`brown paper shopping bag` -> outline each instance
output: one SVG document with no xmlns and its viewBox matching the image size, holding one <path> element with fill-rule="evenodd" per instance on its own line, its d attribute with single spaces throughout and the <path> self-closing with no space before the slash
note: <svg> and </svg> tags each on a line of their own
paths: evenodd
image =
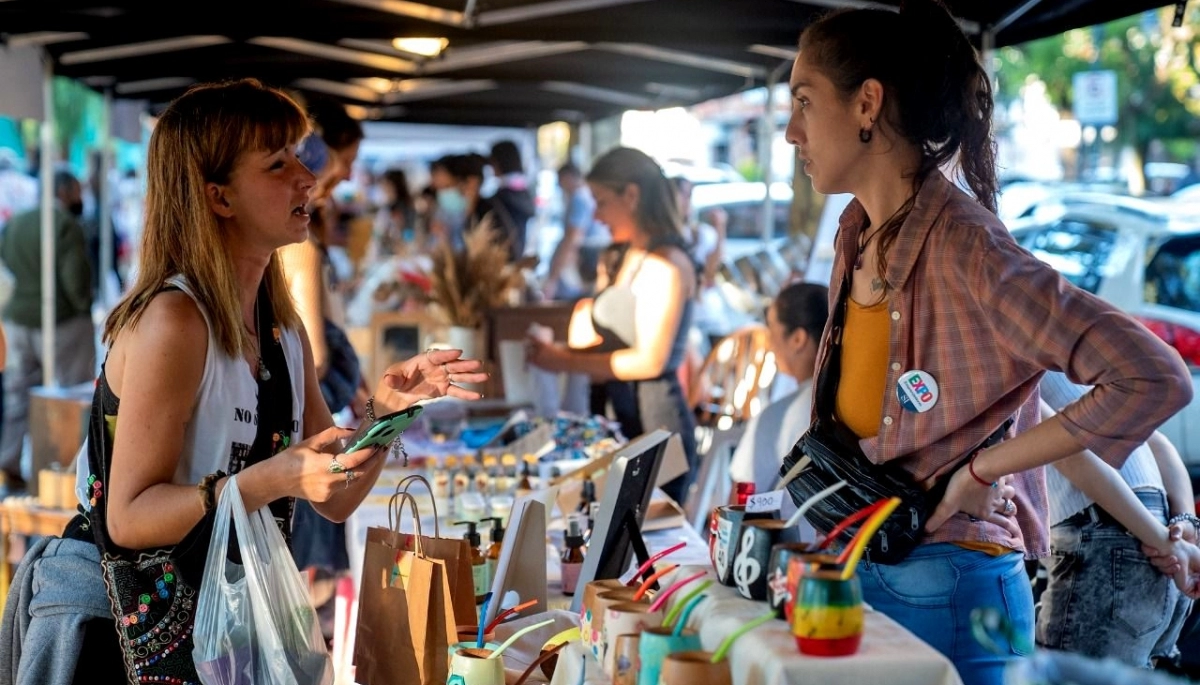
<svg viewBox="0 0 1200 685">
<path fill-rule="evenodd" d="M 399 530 L 393 521 L 398 515 L 398 495 L 407 494 L 416 502 L 416 496 L 408 491 L 414 483 L 422 483 L 429 494 L 430 507 L 434 517 L 434 536 L 422 537 L 423 552 L 427 557 L 444 562 L 455 619 L 458 625 L 475 625 L 478 620 L 472 572 L 471 551 L 468 542 L 460 538 L 443 538 L 440 533 L 440 525 L 436 506 L 429 483 L 422 475 L 413 474 L 397 483 L 396 493 L 389 504 L 389 532 Z M 409 550 L 413 549 L 412 534 L 395 533 L 391 544 L 396 547 Z"/>
<path fill-rule="evenodd" d="M 395 538 L 395 530 L 369 529 L 363 564 L 354 654 L 356 670 L 355 681 L 362 685 L 444 685 L 448 676 L 448 648 L 455 640 L 455 620 L 444 562 L 425 555 L 415 503 L 409 494 L 400 492 L 398 508 L 407 502 L 416 520 L 417 535 L 411 536 L 413 549 L 401 549 L 389 543 Z"/>
</svg>

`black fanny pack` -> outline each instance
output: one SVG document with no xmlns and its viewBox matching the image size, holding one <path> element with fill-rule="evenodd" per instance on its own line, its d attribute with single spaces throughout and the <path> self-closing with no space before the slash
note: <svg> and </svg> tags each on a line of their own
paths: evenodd
<svg viewBox="0 0 1200 685">
<path fill-rule="evenodd" d="M 926 522 L 942 498 L 949 476 L 943 477 L 933 489 L 927 491 L 915 483 L 909 473 L 895 464 L 878 465 L 868 460 L 852 435 L 839 435 L 845 428 L 818 419 L 800 439 L 784 459 L 781 474 L 786 474 L 806 455 L 812 463 L 786 485 L 794 502 L 798 505 L 841 480 L 847 485 L 824 497 L 807 512 L 805 517 L 818 531 L 829 532 L 845 519 L 882 499 L 899 498 L 901 503 L 887 518 L 868 542 L 863 558 L 875 563 L 891 565 L 901 562 L 922 542 Z M 1010 418 L 970 454 L 999 443 L 1012 422 Z M 842 533 L 847 542 L 859 526 L 852 526 Z"/>
<path fill-rule="evenodd" d="M 943 497 L 950 475 L 944 475 L 933 489 L 926 490 L 912 480 L 912 475 L 895 463 L 875 464 L 863 454 L 856 435 L 832 416 L 840 378 L 842 334 L 850 284 L 848 277 L 843 280 L 836 305 L 832 308 L 828 342 L 815 379 L 815 420 L 785 458 L 780 473 L 785 477 L 805 455 L 812 463 L 786 485 L 794 502 L 799 505 L 817 493 L 841 481 L 847 485 L 822 499 L 806 512 L 806 518 L 817 530 L 828 533 L 845 519 L 882 499 L 897 497 L 901 502 L 868 542 L 864 555 L 870 562 L 891 565 L 904 560 L 923 539 L 925 523 Z M 1014 420 L 1010 418 L 959 462 L 960 469 L 975 452 L 1000 442 Z M 860 526 L 851 526 L 843 533 L 848 541 Z"/>
</svg>

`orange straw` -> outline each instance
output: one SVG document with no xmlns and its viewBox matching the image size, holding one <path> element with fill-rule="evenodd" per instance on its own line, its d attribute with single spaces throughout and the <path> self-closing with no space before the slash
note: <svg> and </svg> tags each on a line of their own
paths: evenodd
<svg viewBox="0 0 1200 685">
<path fill-rule="evenodd" d="M 679 567 L 675 564 L 671 564 L 658 571 L 648 578 L 637 590 L 633 596 L 633 601 L 639 601 L 654 583 L 661 577 L 673 571 Z"/>
<path fill-rule="evenodd" d="M 492 622 L 487 625 L 484 632 L 489 633 L 501 622 L 508 617 L 525 609 L 532 607 L 538 603 L 538 599 L 533 599 L 528 601 L 506 609 L 501 612 L 494 618 Z"/>
<path fill-rule="evenodd" d="M 887 518 L 901 503 L 901 499 L 893 497 L 889 499 L 880 501 L 881 506 L 874 512 L 862 526 L 851 542 L 837 559 L 837 563 L 844 565 L 841 574 L 842 580 L 848 580 L 853 573 L 865 549 L 867 543 Z"/>
</svg>

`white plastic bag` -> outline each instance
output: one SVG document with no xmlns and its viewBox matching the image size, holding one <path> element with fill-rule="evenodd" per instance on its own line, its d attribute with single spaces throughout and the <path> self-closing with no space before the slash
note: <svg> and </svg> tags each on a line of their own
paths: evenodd
<svg viewBox="0 0 1200 685">
<path fill-rule="evenodd" d="M 193 658 L 203 685 L 309 685 L 333 683 L 332 665 L 311 600 L 290 552 L 267 506 L 247 515 L 234 475 L 229 479 L 220 496 L 196 613 Z M 235 564 L 227 558 L 232 529 L 235 533 L 242 564 Z"/>
</svg>

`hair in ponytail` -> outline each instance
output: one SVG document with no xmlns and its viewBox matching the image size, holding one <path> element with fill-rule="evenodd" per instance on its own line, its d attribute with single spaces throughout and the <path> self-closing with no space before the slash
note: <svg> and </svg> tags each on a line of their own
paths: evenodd
<svg viewBox="0 0 1200 685">
<path fill-rule="evenodd" d="M 975 50 L 941 0 L 903 0 L 899 12 L 871 9 L 834 11 L 803 30 L 798 44 L 807 61 L 821 71 L 847 97 L 858 90 L 867 79 L 877 79 L 885 91 L 882 118 L 889 128 L 921 150 L 921 163 L 913 180 L 915 190 L 929 174 L 956 157 L 964 179 L 977 200 L 990 211 L 995 212 L 998 187 L 992 131 L 992 86 Z M 882 267 L 886 268 L 885 254 L 912 206 L 912 199 L 880 230 L 879 253 Z"/>
</svg>

